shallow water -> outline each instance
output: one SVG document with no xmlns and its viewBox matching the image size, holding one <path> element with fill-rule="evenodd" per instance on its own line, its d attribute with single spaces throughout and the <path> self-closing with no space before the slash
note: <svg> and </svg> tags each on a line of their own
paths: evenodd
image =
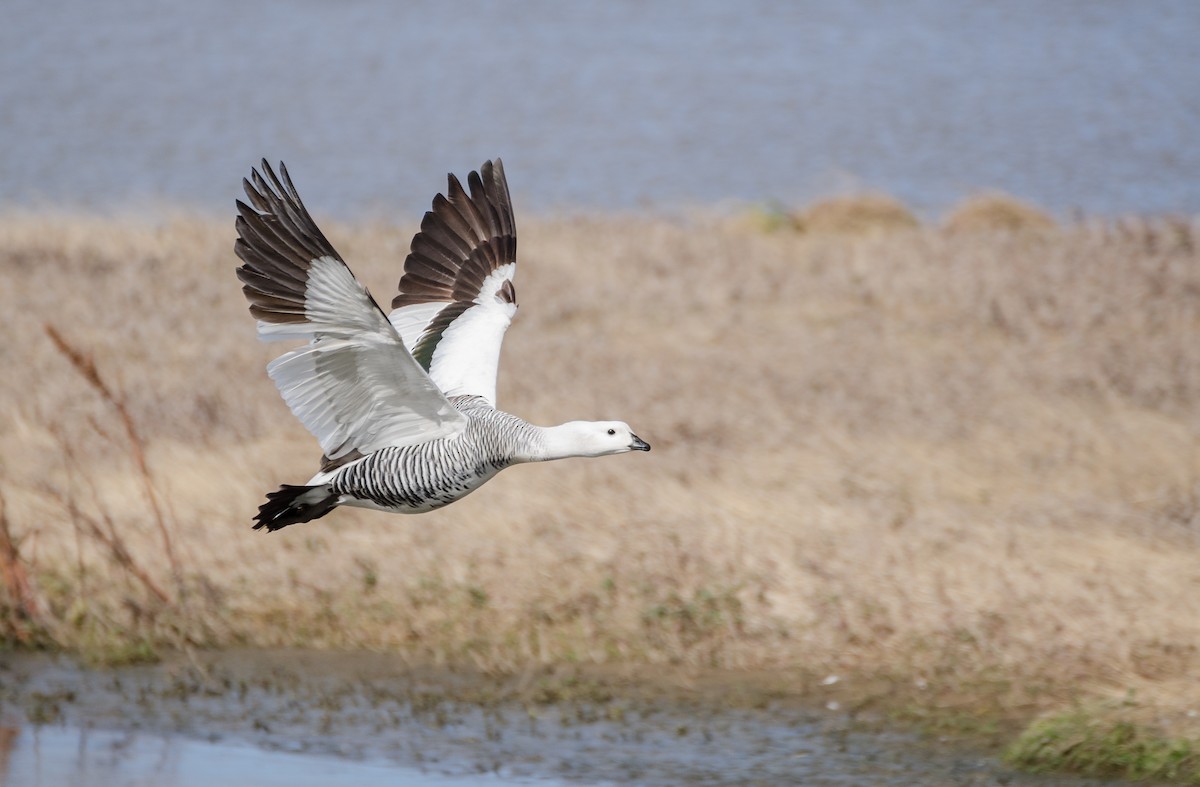
<svg viewBox="0 0 1200 787">
<path fill-rule="evenodd" d="M 1061 778 L 1046 779 L 1012 772 L 992 757 L 854 719 L 843 712 L 804 705 L 774 692 L 755 694 L 730 683 L 719 696 L 665 677 L 649 688 L 629 685 L 627 679 L 530 676 L 500 679 L 462 672 L 408 667 L 388 656 L 286 653 L 209 654 L 194 661 L 114 670 L 85 670 L 67 661 L 25 657 L 0 661 L 0 785 L 183 785 L 251 783 L 311 787 L 338 784 L 638 783 L 643 784 L 799 783 L 816 785 L 907 784 L 1019 785 L 1098 784 Z"/>
<path fill-rule="evenodd" d="M 500 783 L 498 777 L 484 773 L 466 777 L 445 776 L 394 764 L 371 764 L 332 758 L 151 734 L 48 726 L 13 731 L 12 749 L 0 784 L 33 787 L 146 785 L 156 787 L 206 787 L 252 783 L 258 787 L 340 787 L 347 784 L 357 787 L 418 787 L 422 786 L 467 787 Z"/>
<path fill-rule="evenodd" d="M 262 156 L 285 159 L 316 213 L 352 217 L 364 210 L 415 222 L 447 170 L 462 172 L 497 154 L 505 157 L 520 211 L 571 208 L 627 209 L 775 199 L 790 203 L 858 187 L 882 188 L 921 210 L 938 211 L 978 188 L 1002 188 L 1062 214 L 1077 208 L 1098 213 L 1200 211 L 1200 56 L 1200 4 L 1187 0 L 1153 2 L 924 0 L 905 3 L 678 0 L 656 3 L 467 0 L 461 3 L 303 0 L 96 3 L 85 0 L 6 0 L 0 45 L 0 203 L 123 206 L 164 198 L 228 213 L 247 169 Z"/>
</svg>

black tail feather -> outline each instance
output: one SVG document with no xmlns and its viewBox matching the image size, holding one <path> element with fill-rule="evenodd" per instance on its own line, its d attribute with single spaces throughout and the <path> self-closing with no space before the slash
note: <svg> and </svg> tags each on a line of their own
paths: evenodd
<svg viewBox="0 0 1200 787">
<path fill-rule="evenodd" d="M 254 530 L 265 528 L 272 532 L 287 526 L 321 518 L 338 506 L 338 495 L 331 492 L 328 485 L 306 486 L 284 484 L 279 490 L 267 494 L 267 501 L 259 507 L 259 511 L 255 518 Z"/>
</svg>

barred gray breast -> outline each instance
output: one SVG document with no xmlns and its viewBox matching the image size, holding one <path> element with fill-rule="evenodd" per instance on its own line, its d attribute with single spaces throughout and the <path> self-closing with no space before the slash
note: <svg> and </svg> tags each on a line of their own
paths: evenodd
<svg viewBox="0 0 1200 787">
<path fill-rule="evenodd" d="M 447 505 L 474 491 L 501 470 L 514 463 L 514 458 L 533 454 L 539 441 L 534 428 L 520 418 L 491 408 L 480 396 L 462 396 L 449 399 L 468 419 L 465 429 L 456 435 L 410 446 L 384 448 L 337 470 L 329 482 L 330 492 L 343 498 L 342 503 L 405 513 L 422 513 Z"/>
</svg>

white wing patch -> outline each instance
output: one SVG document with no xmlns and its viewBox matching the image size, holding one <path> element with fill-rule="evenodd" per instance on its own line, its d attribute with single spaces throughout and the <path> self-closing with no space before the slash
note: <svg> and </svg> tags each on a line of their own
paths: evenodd
<svg viewBox="0 0 1200 787">
<path fill-rule="evenodd" d="M 473 305 L 453 321 L 445 331 L 433 354 L 429 372 L 430 376 L 446 395 L 473 394 L 485 398 L 492 406 L 496 406 L 496 388 L 500 350 L 505 333 L 517 308 L 513 304 Z"/>
<path fill-rule="evenodd" d="M 417 343 L 434 317 L 448 304 L 441 302 L 428 302 L 409 305 L 395 309 L 388 315 L 390 321 L 396 331 L 403 339 L 410 352 L 414 351 Z"/>
<path fill-rule="evenodd" d="M 429 376 L 446 396 L 478 395 L 496 407 L 496 388 L 500 351 L 506 332 L 517 310 L 517 305 L 502 299 L 498 295 L 505 282 L 512 282 L 515 272 L 515 263 L 508 263 L 491 272 L 486 278 L 472 305 L 456 317 L 444 329 L 434 324 L 436 317 L 453 304 L 446 302 L 435 302 L 409 305 L 391 312 L 388 318 L 401 336 L 408 336 L 407 346 L 412 352 L 429 331 L 441 331 L 440 337 L 432 337 L 436 343 L 428 367 Z"/>
<path fill-rule="evenodd" d="M 516 269 L 517 239 L 511 199 L 501 160 L 488 161 L 467 177 L 469 192 L 453 174 L 448 175 L 446 192 L 435 196 L 410 247 L 389 320 L 408 341 L 408 347 L 418 363 L 447 395 L 477 395 L 496 405 L 496 380 L 501 344 L 517 308 L 513 279 Z"/>
<path fill-rule="evenodd" d="M 311 344 L 280 356 L 268 366 L 268 372 L 293 413 L 318 440 L 325 454 L 333 461 L 355 450 L 365 454 L 387 446 L 412 445 L 452 434 L 465 427 L 466 419 L 455 409 L 412 356 L 397 333 L 362 286 L 342 262 L 329 256 L 312 261 L 305 290 L 305 322 L 276 324 L 259 321 L 259 337 L 268 339 L 311 337 Z"/>
<path fill-rule="evenodd" d="M 499 291 L 506 281 L 511 282 L 515 279 L 516 262 L 510 262 L 495 269 L 486 277 L 475 300 L 477 304 L 486 305 L 494 302 L 504 304 L 498 296 Z M 515 303 L 512 308 L 515 314 Z"/>
</svg>

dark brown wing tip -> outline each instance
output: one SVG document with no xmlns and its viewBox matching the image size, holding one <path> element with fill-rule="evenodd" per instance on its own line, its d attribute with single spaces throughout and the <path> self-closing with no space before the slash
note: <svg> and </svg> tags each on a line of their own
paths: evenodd
<svg viewBox="0 0 1200 787">
<path fill-rule="evenodd" d="M 254 317 L 265 322 L 302 322 L 304 318 L 304 285 L 313 260 L 326 256 L 341 259 L 312 219 L 281 161 L 279 167 L 282 177 L 278 177 L 265 158 L 241 182 L 248 201 L 236 200 L 235 229 L 238 235 L 233 249 L 243 263 L 238 269 L 239 278 L 248 286 L 243 289 Z"/>
<path fill-rule="evenodd" d="M 447 173 L 447 192 L 436 194 L 432 201 L 432 210 L 426 213 L 419 232 L 414 236 L 392 308 L 419 303 L 471 300 L 478 294 L 484 280 L 491 271 L 516 260 L 516 239 L 511 200 L 501 158 L 485 161 L 466 177 L 469 192 L 454 173 Z"/>
</svg>

